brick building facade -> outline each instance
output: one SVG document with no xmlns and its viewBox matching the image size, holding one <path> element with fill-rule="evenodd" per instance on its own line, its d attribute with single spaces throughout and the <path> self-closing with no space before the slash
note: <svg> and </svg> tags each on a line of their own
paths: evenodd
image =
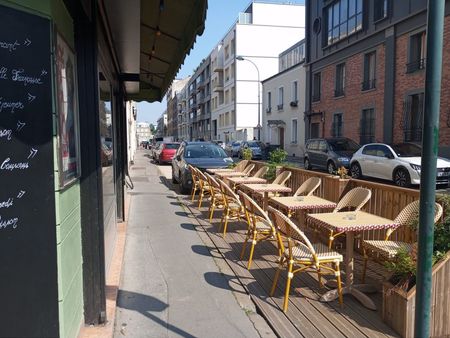
<svg viewBox="0 0 450 338">
<path fill-rule="evenodd" d="M 341 136 L 348 137 L 362 144 L 373 142 L 420 142 L 422 136 L 426 59 L 426 12 L 427 0 L 406 0 L 401 2 L 389 0 L 333 0 L 308 0 L 307 5 L 307 56 L 306 60 L 307 78 L 307 94 L 305 118 L 307 138 Z M 439 139 L 440 155 L 450 157 L 450 50 L 444 48 Z M 444 46 L 450 46 L 450 1 L 446 1 L 446 9 Z"/>
</svg>

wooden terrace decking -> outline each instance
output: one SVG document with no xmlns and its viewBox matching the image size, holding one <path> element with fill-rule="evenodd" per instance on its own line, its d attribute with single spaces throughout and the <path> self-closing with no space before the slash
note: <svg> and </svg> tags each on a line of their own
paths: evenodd
<svg viewBox="0 0 450 338">
<path fill-rule="evenodd" d="M 196 217 L 198 223 L 211 239 L 216 247 L 208 249 L 217 251 L 226 261 L 235 274 L 237 279 L 245 288 L 256 305 L 260 314 L 264 316 L 277 335 L 281 337 L 399 337 L 392 329 L 382 322 L 381 315 L 381 293 L 372 294 L 371 297 L 377 305 L 379 311 L 372 311 L 364 307 L 351 296 L 344 296 L 344 306 L 341 308 L 338 302 L 324 303 L 319 300 L 320 296 L 328 290 L 326 287 L 320 289 L 317 280 L 317 274 L 299 273 L 292 281 L 288 312 L 284 315 L 282 308 L 286 278 L 286 274 L 281 272 L 278 287 L 273 298 L 269 296 L 269 292 L 277 265 L 277 250 L 274 242 L 263 242 L 256 245 L 251 270 L 246 269 L 249 246 L 243 260 L 239 258 L 247 227 L 245 222 L 230 221 L 225 239 L 219 231 L 221 211 L 216 211 L 212 223 L 208 222 L 207 210 L 209 206 L 209 201 L 205 200 L 203 207 L 199 210 L 195 199 L 193 204 L 188 196 L 180 197 L 180 201 L 192 215 Z M 372 278 L 379 279 L 376 264 L 368 273 L 368 281 Z M 361 263 L 361 257 L 356 257 L 356 278 L 360 278 Z"/>
</svg>

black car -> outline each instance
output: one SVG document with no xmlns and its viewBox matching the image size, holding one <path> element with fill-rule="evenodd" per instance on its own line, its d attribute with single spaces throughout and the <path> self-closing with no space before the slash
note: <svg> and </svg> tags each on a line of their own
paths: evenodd
<svg viewBox="0 0 450 338">
<path fill-rule="evenodd" d="M 180 183 L 180 190 L 182 194 L 188 193 L 192 187 L 192 179 L 190 171 L 188 167 L 189 164 L 203 171 L 212 168 L 227 168 L 233 161 L 219 145 L 209 142 L 182 142 L 176 154 L 172 160 L 172 183 Z"/>
<path fill-rule="evenodd" d="M 314 167 L 327 170 L 331 174 L 335 173 L 336 169 L 342 166 L 348 169 L 350 165 L 350 161 L 353 155 L 361 146 L 349 138 L 342 137 L 337 138 L 326 138 L 310 139 L 306 142 L 305 149 L 304 165 L 305 169 L 310 169 Z"/>
</svg>

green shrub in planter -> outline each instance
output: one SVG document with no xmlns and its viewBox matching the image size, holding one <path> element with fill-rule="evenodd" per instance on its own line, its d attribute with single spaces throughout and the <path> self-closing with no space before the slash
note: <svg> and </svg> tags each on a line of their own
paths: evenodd
<svg viewBox="0 0 450 338">
<path fill-rule="evenodd" d="M 251 160 L 252 158 L 252 150 L 249 148 L 245 148 L 244 150 L 243 148 L 242 154 L 242 158 L 245 160 Z"/>
</svg>

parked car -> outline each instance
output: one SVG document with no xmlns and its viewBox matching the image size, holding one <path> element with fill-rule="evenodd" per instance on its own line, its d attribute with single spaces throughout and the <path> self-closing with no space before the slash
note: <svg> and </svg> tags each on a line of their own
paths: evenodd
<svg viewBox="0 0 450 338">
<path fill-rule="evenodd" d="M 254 141 L 243 141 L 240 145 L 240 147 L 238 151 L 238 157 L 242 159 L 243 150 L 246 149 L 250 149 L 252 152 L 252 159 L 262 159 L 263 149 L 265 145 L 262 142 L 253 140 Z"/>
<path fill-rule="evenodd" d="M 175 156 L 172 161 L 172 183 L 180 183 L 180 190 L 182 194 L 188 193 L 192 187 L 192 177 L 188 166 L 189 164 L 198 168 L 203 171 L 210 168 L 227 168 L 233 161 L 225 152 L 221 147 L 214 143 L 208 142 L 182 142 Z"/>
<path fill-rule="evenodd" d="M 342 137 L 337 138 L 321 138 L 311 139 L 307 141 L 305 146 L 304 165 L 305 169 L 310 169 L 314 167 L 324 169 L 331 174 L 336 172 L 337 168 L 342 166 L 348 169 L 350 166 L 350 160 L 352 156 L 361 146 L 349 138 Z"/>
<path fill-rule="evenodd" d="M 243 141 L 231 141 L 233 142 L 228 142 L 225 147 L 225 151 L 232 157 L 237 157 L 239 152 L 240 146 L 242 142 Z"/>
<path fill-rule="evenodd" d="M 162 142 L 163 141 L 157 141 L 150 149 L 150 154 L 149 154 L 152 159 L 155 160 L 156 160 L 156 153 L 159 147 Z"/>
<path fill-rule="evenodd" d="M 363 146 L 354 154 L 351 163 L 350 172 L 353 178 L 360 178 L 364 176 L 373 177 L 392 181 L 397 185 L 403 187 L 420 184 L 422 147 L 413 143 L 402 143 L 390 145 L 381 143 L 371 143 Z M 443 184 L 448 185 L 450 176 L 450 160 L 443 158 L 438 158 L 437 165 L 436 180 L 437 184 Z"/>
<path fill-rule="evenodd" d="M 171 143 L 166 142 L 162 142 L 156 150 L 155 153 L 155 161 L 156 161 L 160 164 L 166 163 L 170 163 L 180 145 L 180 143 L 171 142 Z"/>
</svg>

